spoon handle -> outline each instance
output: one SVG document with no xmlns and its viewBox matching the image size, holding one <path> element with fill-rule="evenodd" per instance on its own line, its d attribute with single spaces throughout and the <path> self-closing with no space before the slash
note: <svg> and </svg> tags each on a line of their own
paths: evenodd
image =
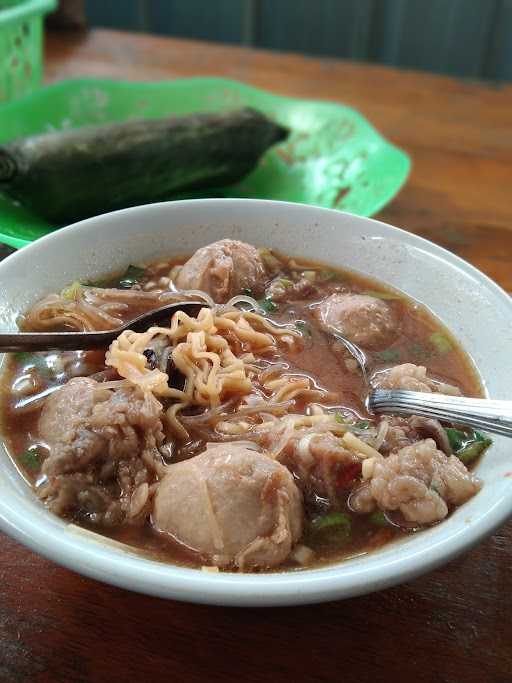
<svg viewBox="0 0 512 683">
<path fill-rule="evenodd" d="M 448 396 L 440 394 L 425 393 L 402 390 L 386 390 L 378 389 L 371 392 L 368 399 L 368 406 L 371 412 L 378 413 L 392 413 L 400 415 L 417 415 L 437 419 L 444 422 L 452 422 L 506 436 L 512 437 L 512 401 L 507 401 Z"/>
<path fill-rule="evenodd" d="M 30 352 L 60 350 L 82 350 L 100 348 L 108 345 L 119 332 L 103 331 L 101 332 L 54 332 L 0 333 L 0 353 L 11 352 Z"/>
<path fill-rule="evenodd" d="M 113 330 L 85 332 L 22 332 L 0 333 L 0 353 L 27 351 L 25 352 L 71 350 L 81 350 L 105 348 L 122 332 L 128 328 L 137 332 L 145 331 L 151 326 L 164 321 L 168 323 L 176 311 L 183 311 L 193 317 L 197 316 L 201 308 L 208 306 L 204 301 L 186 300 L 171 303 L 156 309 L 150 310 L 126 322 L 118 328 Z"/>
</svg>

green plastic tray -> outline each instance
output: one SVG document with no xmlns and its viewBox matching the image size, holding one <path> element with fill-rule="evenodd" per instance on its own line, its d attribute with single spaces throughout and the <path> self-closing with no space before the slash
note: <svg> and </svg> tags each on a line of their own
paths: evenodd
<svg viewBox="0 0 512 683">
<path fill-rule="evenodd" d="M 255 170 L 238 184 L 213 192 L 186 196 L 217 196 L 263 198 L 301 202 L 342 210 L 369 217 L 380 209 L 397 193 L 407 177 L 410 166 L 410 157 L 387 141 L 358 113 L 351 108 L 334 103 L 286 98 L 233 81 L 214 78 L 193 78 L 173 81 L 150 83 L 84 79 L 64 81 L 41 89 L 30 95 L 0 107 L 0 143 L 32 134 L 141 117 L 157 117 L 201 111 L 212 111 L 250 105 L 268 114 L 292 130 L 289 139 L 268 152 Z M 0 194 L 0 240 L 18 249 L 57 228 Z"/>
</svg>

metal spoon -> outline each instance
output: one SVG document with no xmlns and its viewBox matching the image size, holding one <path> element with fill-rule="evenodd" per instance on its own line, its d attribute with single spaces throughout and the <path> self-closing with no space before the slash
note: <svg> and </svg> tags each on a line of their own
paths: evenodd
<svg viewBox="0 0 512 683">
<path fill-rule="evenodd" d="M 194 301 L 183 301 L 164 306 L 147 312 L 135 318 L 112 330 L 88 332 L 34 332 L 0 333 L 0 353 L 27 351 L 31 352 L 42 351 L 78 350 L 106 348 L 123 330 L 144 331 L 149 327 L 165 320 L 169 321 L 176 311 L 183 311 L 189 315 L 195 317 L 201 308 L 207 306 L 206 302 Z"/>
<path fill-rule="evenodd" d="M 342 335 L 334 326 L 330 325 L 328 328 L 330 334 L 345 347 L 357 362 L 362 373 L 365 384 L 369 386 L 368 369 L 368 363 L 367 356 L 361 348 Z"/>
<path fill-rule="evenodd" d="M 415 415 L 463 425 L 510 437 L 512 437 L 512 401 L 504 401 L 461 397 L 430 393 L 426 393 L 403 390 L 370 389 L 366 401 L 366 405 L 370 413 L 389 413 L 401 415 Z M 369 365 L 367 357 L 362 349 L 342 335 L 334 327 L 330 326 L 329 331 L 336 340 L 342 343 L 359 365 L 366 385 L 371 386 L 369 380 Z"/>
</svg>

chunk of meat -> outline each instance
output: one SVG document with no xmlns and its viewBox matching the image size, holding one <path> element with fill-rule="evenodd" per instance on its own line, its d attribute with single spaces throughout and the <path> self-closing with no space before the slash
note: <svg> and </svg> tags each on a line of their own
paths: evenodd
<svg viewBox="0 0 512 683">
<path fill-rule="evenodd" d="M 436 443 L 438 448 L 448 455 L 452 454 L 452 449 L 446 432 L 439 421 L 435 419 L 431 419 L 419 416 L 404 417 L 394 416 L 382 416 L 379 425 L 379 429 L 383 429 L 384 437 L 378 449 L 385 455 L 398 450 L 419 440 L 427 438 L 433 438 Z"/>
<path fill-rule="evenodd" d="M 225 239 L 213 243 L 197 250 L 179 271 L 175 281 L 176 288 L 186 290 L 197 289 L 209 293 L 216 303 L 225 303 L 235 295 L 243 293 L 244 288 L 250 290 L 256 297 L 263 293 L 266 275 L 263 262 L 257 249 L 253 246 L 240 241 Z"/>
<path fill-rule="evenodd" d="M 455 455 L 447 456 L 437 448 L 434 439 L 426 439 L 405 447 L 386 458 L 375 459 L 368 478 L 371 496 L 381 510 L 399 510 L 407 521 L 419 524 L 430 524 L 442 520 L 448 513 L 449 506 L 460 505 L 474 495 L 481 487 L 481 483 Z M 367 490 L 362 501 L 368 503 L 367 497 Z"/>
<path fill-rule="evenodd" d="M 316 315 L 321 323 L 326 329 L 333 328 L 354 343 L 366 348 L 375 349 L 383 348 L 389 345 L 396 337 L 399 323 L 393 310 L 386 302 L 368 295 L 349 293 L 333 293 L 321 302 L 315 310 Z"/>
<path fill-rule="evenodd" d="M 39 434 L 51 451 L 42 468 L 47 480 L 38 492 L 55 514 L 85 516 L 91 523 L 118 524 L 124 520 L 137 518 L 148 508 L 149 496 L 148 484 L 153 482 L 164 469 L 158 449 L 163 441 L 162 406 L 151 394 L 143 394 L 138 388 L 106 389 L 90 378 L 74 378 L 46 400 L 39 421 Z"/>
<path fill-rule="evenodd" d="M 439 393 L 449 395 L 461 395 L 460 389 L 452 385 L 440 381 L 434 380 L 427 375 L 426 367 L 422 366 L 418 366 L 411 363 L 405 363 L 376 373 L 371 379 L 371 383 L 374 388 L 391 389 L 400 389 L 428 393 Z"/>
<path fill-rule="evenodd" d="M 436 443 L 438 449 L 443 451 L 447 455 L 451 455 L 453 451 L 446 432 L 438 420 L 421 416 L 414 416 L 409 419 L 409 426 L 422 438 L 432 438 Z"/>
<path fill-rule="evenodd" d="M 316 503 L 318 498 L 325 499 L 333 506 L 337 503 L 341 494 L 348 489 L 361 474 L 361 461 L 356 455 L 343 447 L 339 438 L 328 432 L 323 433 L 312 433 L 302 436 L 291 438 L 283 450 L 280 460 L 293 474 L 306 499 Z"/>
<path fill-rule="evenodd" d="M 286 560 L 302 532 L 303 513 L 301 495 L 290 474 L 285 467 L 265 455 L 238 444 L 215 444 L 199 455 L 170 466 L 155 495 L 152 519 L 155 528 L 201 555 L 206 562 L 221 566 L 233 565 L 242 569 L 258 567 L 262 568 L 277 566 Z"/>
<path fill-rule="evenodd" d="M 310 297 L 317 289 L 313 282 L 303 277 L 298 280 L 293 282 L 285 278 L 277 278 L 271 282 L 266 291 L 266 295 L 276 302 L 285 302 L 293 300 L 304 299 Z"/>
</svg>

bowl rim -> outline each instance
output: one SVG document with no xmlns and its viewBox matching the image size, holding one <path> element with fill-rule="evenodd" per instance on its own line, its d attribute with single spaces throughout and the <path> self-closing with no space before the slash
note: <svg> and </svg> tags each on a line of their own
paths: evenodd
<svg viewBox="0 0 512 683">
<path fill-rule="evenodd" d="M 257 606 L 303 604 L 350 597 L 392 586 L 431 570 L 473 546 L 503 523 L 512 514 L 512 494 L 498 500 L 475 524 L 468 524 L 454 533 L 444 535 L 422 549 L 387 554 L 383 566 L 361 566 L 345 562 L 318 569 L 255 574 L 213 573 L 149 560 L 134 553 L 119 550 L 99 535 L 81 531 L 48 513 L 44 515 L 26 514 L 26 501 L 21 505 L 9 505 L 0 495 L 0 529 L 36 552 L 68 568 L 95 579 L 134 591 L 167 598 L 210 604 Z M 162 210 L 170 211 L 183 205 L 225 205 L 227 212 L 233 204 L 265 208 L 277 204 L 281 210 L 304 211 L 314 216 L 319 214 L 336 221 L 341 214 L 374 225 L 382 232 L 401 238 L 454 265 L 476 279 L 507 306 L 512 314 L 512 300 L 502 288 L 473 266 L 445 249 L 417 235 L 376 220 L 320 207 L 270 200 L 230 199 L 195 199 L 138 206 L 84 220 L 47 235 L 20 251 L 10 255 L 0 265 L 0 279 L 4 264 L 29 259 L 42 242 L 53 242 L 68 238 L 113 216 L 122 220 L 124 215 Z M 42 506 L 34 498 L 33 513 Z"/>
</svg>

